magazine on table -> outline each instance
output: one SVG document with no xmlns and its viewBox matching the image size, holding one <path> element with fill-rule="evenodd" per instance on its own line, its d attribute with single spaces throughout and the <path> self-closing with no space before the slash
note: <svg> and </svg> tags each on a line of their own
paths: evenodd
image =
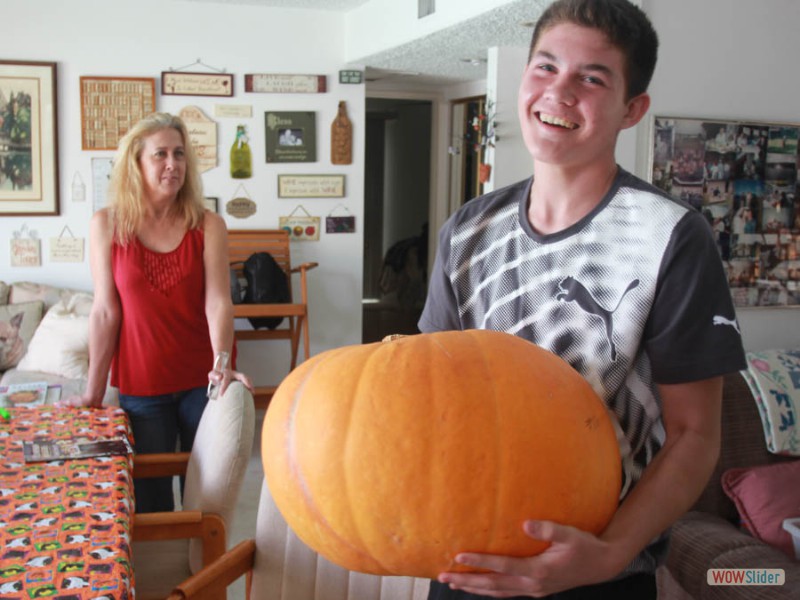
<svg viewBox="0 0 800 600">
<path fill-rule="evenodd" d="M 24 458 L 26 463 L 77 459 L 106 456 L 132 454 L 133 450 L 127 438 L 123 436 L 108 438 L 94 438 L 78 437 L 49 440 L 45 439 L 30 441 L 23 441 Z"/>
<path fill-rule="evenodd" d="M 47 404 L 52 404 L 60 398 L 61 394 L 61 385 L 50 385 L 46 382 L 30 382 L 24 383 L 11 384 L 4 386 L 0 386 L 0 407 L 29 407 Z"/>
</svg>

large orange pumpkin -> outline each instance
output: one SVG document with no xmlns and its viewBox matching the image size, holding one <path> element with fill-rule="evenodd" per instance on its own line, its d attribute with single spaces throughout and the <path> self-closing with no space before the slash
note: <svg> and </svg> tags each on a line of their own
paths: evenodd
<svg viewBox="0 0 800 600">
<path fill-rule="evenodd" d="M 586 381 L 561 358 L 513 335 L 483 330 L 414 335 L 387 342 L 339 348 L 322 353 L 301 364 L 281 383 L 268 408 L 262 432 L 262 456 L 267 484 L 278 507 L 288 524 L 305 543 L 339 566 L 361 572 L 434 578 L 442 571 L 458 569 L 452 559 L 462 550 L 528 557 L 544 550 L 547 544 L 527 537 L 521 527 L 526 518 L 546 519 L 601 533 L 616 509 L 620 487 L 620 458 L 614 430 L 604 405 Z"/>
</svg>

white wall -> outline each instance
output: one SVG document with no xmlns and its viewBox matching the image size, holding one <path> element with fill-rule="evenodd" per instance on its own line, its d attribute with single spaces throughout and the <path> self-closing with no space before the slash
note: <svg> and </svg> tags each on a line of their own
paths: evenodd
<svg viewBox="0 0 800 600">
<path fill-rule="evenodd" d="M 343 17 L 334 11 L 302 11 L 294 9 L 266 9 L 249 6 L 143 0 L 122 3 L 103 0 L 5 0 L 0 25 L 0 55 L 5 59 L 52 61 L 58 62 L 58 121 L 61 215 L 57 217 L 4 217 L 0 219 L 0 280 L 30 280 L 91 290 L 88 261 L 78 264 L 53 264 L 47 259 L 48 237 L 57 236 L 65 224 L 77 237 L 88 237 L 88 224 L 92 214 L 91 158 L 113 153 L 81 151 L 79 79 L 80 75 L 150 77 L 157 78 L 157 109 L 175 113 L 187 105 L 198 105 L 213 119 L 215 103 L 252 105 L 252 119 L 217 118 L 219 166 L 203 175 L 206 195 L 219 197 L 221 205 L 234 196 L 240 181 L 257 205 L 257 213 L 247 220 L 225 216 L 229 229 L 277 228 L 279 219 L 300 203 L 313 215 L 324 218 L 340 201 L 355 217 L 358 232 L 363 223 L 364 85 L 339 85 L 338 70 L 344 67 Z M 293 242 L 293 262 L 318 261 L 321 266 L 310 273 L 311 302 L 310 317 L 313 352 L 345 344 L 361 343 L 362 235 L 326 235 L 323 230 L 320 242 Z M 314 163 L 265 164 L 264 117 L 265 110 L 307 110 L 316 111 L 318 160 Z M 161 72 L 193 63 L 196 59 L 234 74 L 235 98 L 158 96 Z M 278 173 L 343 173 L 346 177 L 345 199 L 277 199 Z M 244 73 L 291 73 L 327 75 L 328 92 L 323 94 L 253 94 L 244 92 Z M 248 342 L 241 344 L 242 367 L 264 385 L 276 382 L 270 372 L 282 373 L 288 364 L 287 344 L 273 341 L 274 351 L 263 342 Z M 330 165 L 330 128 L 340 100 L 346 101 L 354 133 L 352 166 Z M 43 266 L 36 268 L 10 268 L 9 238 L 25 224 L 38 232 L 43 241 Z M 246 123 L 253 153 L 254 177 L 236 181 L 229 177 L 228 154 L 239 122 Z M 76 171 L 87 185 L 87 202 L 71 202 L 71 182 Z"/>
<path fill-rule="evenodd" d="M 494 104 L 497 142 L 495 149 L 489 149 L 487 159 L 493 166 L 490 181 L 483 187 L 486 192 L 501 188 L 528 177 L 532 174 L 532 160 L 523 140 L 519 123 L 517 106 L 518 90 L 523 72 L 527 62 L 528 47 L 495 47 L 488 50 L 487 79 L 487 99 Z"/>
<path fill-rule="evenodd" d="M 659 61 L 650 90 L 652 98 L 651 115 L 743 119 L 800 123 L 800 88 L 795 75 L 797 58 L 800 54 L 800 3 L 795 0 L 701 0 L 643 0 L 642 6 L 649 15 L 660 37 Z M 782 347 L 800 347 L 800 308 L 750 308 L 739 310 L 738 316 L 747 350 Z M 644 174 L 649 140 L 643 127 L 638 140 L 639 175 Z"/>
</svg>

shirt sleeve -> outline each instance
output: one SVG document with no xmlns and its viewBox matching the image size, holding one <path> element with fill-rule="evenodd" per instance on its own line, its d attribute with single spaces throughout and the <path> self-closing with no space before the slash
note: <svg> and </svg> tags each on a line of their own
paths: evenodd
<svg viewBox="0 0 800 600">
<path fill-rule="evenodd" d="M 462 330 L 456 295 L 449 274 L 450 239 L 453 229 L 453 216 L 442 227 L 439 233 L 437 251 L 429 283 L 425 305 L 418 324 L 420 331 L 424 333 L 449 330 Z"/>
<path fill-rule="evenodd" d="M 709 225 L 699 212 L 690 211 L 676 227 L 661 266 L 656 296 L 645 331 L 645 347 L 652 365 L 654 380 L 660 384 L 681 383 L 714 377 L 745 368 L 745 359 L 740 332 L 724 268 Z"/>
</svg>

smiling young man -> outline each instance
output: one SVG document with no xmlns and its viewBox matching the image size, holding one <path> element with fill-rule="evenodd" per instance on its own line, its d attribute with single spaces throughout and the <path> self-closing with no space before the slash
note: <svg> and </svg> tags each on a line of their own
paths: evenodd
<svg viewBox="0 0 800 600">
<path fill-rule="evenodd" d="M 626 0 L 558 0 L 547 9 L 536 26 L 518 97 L 519 118 L 524 140 L 532 158 L 534 177 L 468 202 L 443 226 L 426 304 L 419 325 L 422 331 L 481 328 L 517 334 L 563 357 L 585 377 L 608 406 L 618 428 L 623 478 L 619 509 L 606 530 L 597 537 L 556 523 L 532 520 L 520 525 L 529 536 L 552 542 L 540 556 L 518 558 L 467 553 L 456 557 L 459 563 L 490 570 L 487 574 L 443 573 L 431 586 L 430 599 L 532 596 L 558 598 L 656 598 L 654 571 L 666 553 L 668 527 L 694 503 L 713 469 L 718 455 L 722 375 L 744 367 L 744 355 L 726 277 L 710 228 L 701 214 L 623 170 L 614 160 L 618 132 L 637 124 L 650 107 L 646 91 L 656 63 L 658 38 L 645 14 Z"/>
</svg>

